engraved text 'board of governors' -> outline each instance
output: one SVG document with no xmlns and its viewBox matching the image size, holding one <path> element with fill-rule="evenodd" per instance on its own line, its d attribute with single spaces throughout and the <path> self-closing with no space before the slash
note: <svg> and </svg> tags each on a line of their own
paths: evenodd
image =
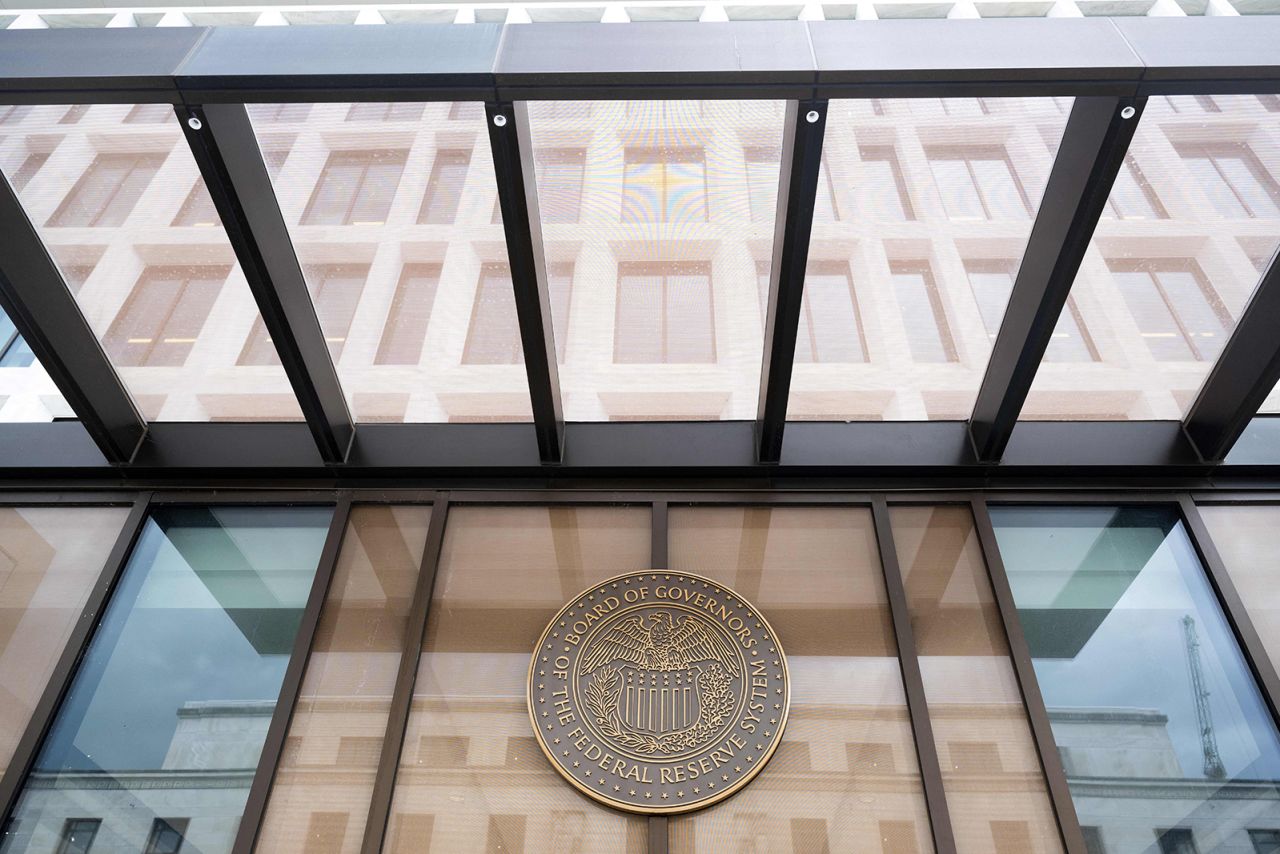
<svg viewBox="0 0 1280 854">
<path fill-rule="evenodd" d="M 587 589 L 560 610 L 539 639 L 530 667 L 528 699 L 531 720 L 541 746 L 557 771 L 583 793 L 614 808 L 641 813 L 676 813 L 698 809 L 720 801 L 748 784 L 773 754 L 783 734 L 791 696 L 784 652 L 768 622 L 750 602 L 717 581 L 685 573 L 648 571 L 621 575 Z"/>
</svg>

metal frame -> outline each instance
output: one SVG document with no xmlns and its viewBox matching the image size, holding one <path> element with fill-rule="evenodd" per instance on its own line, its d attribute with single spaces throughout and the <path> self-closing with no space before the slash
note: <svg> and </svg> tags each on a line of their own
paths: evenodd
<svg viewBox="0 0 1280 854">
<path fill-rule="evenodd" d="M 1272 266 L 1185 422 L 1022 424 L 1016 418 L 1137 120 L 1116 115 L 1153 94 L 1280 92 L 1280 20 L 1207 18 L 1191 23 L 1154 18 L 951 21 L 867 21 L 502 25 L 303 28 L 124 28 L 0 32 L 0 101 L 20 103 L 172 103 L 307 419 L 313 442 L 298 443 L 299 425 L 148 425 L 138 413 L 9 188 L 0 193 L 0 299 L 80 417 L 78 424 L 0 425 L 0 474 L 114 477 L 251 469 L 312 477 L 380 477 L 399 470 L 419 475 L 472 468 L 529 476 L 667 471 L 675 475 L 872 476 L 901 467 L 981 477 L 1025 466 L 1050 475 L 1129 470 L 1183 476 L 1280 465 L 1279 426 L 1249 417 L 1280 371 L 1277 349 L 1265 340 L 1280 270 Z M 791 102 L 775 232 L 768 333 L 755 423 L 608 425 L 563 423 L 525 101 L 588 98 L 782 98 Z M 900 424 L 786 424 L 785 418 L 826 99 L 880 97 L 1075 96 L 1075 106 L 1040 210 L 971 421 Z M 485 102 L 535 423 L 531 425 L 354 425 L 244 108 L 245 103 L 291 101 L 471 100 Z"/>
</svg>

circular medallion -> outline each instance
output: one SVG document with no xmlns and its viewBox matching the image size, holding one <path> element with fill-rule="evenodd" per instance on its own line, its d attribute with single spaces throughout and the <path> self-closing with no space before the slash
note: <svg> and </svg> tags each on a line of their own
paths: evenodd
<svg viewBox="0 0 1280 854">
<path fill-rule="evenodd" d="M 638 813 L 678 813 L 702 808 L 728 797 L 751 781 L 774 753 L 786 723 L 790 697 L 788 670 L 781 645 L 767 621 L 751 603 L 717 581 L 686 573 L 648 571 L 617 576 L 585 590 L 561 609 L 538 640 L 529 671 L 528 705 L 539 743 L 557 771 L 578 789 L 612 807 Z"/>
</svg>

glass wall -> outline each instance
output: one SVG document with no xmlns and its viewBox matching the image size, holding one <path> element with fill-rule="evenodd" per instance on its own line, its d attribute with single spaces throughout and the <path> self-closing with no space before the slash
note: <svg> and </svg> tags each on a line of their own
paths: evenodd
<svg viewBox="0 0 1280 854">
<path fill-rule="evenodd" d="M 1243 603 L 1253 624 L 1274 664 L 1280 664 L 1280 586 L 1276 582 L 1275 562 L 1276 548 L 1276 531 L 1280 529 L 1280 505 L 1259 504 L 1250 505 L 1200 506 L 1199 512 L 1212 536 L 1214 544 Z"/>
<path fill-rule="evenodd" d="M 0 509 L 0 778 L 3 774 L 72 632 L 93 586 L 129 512 L 125 507 L 14 507 Z"/>
<path fill-rule="evenodd" d="M 256 851 L 319 854 L 359 852 L 404 642 L 406 628 L 425 546 L 430 507 L 361 506 L 353 509 L 308 662 L 307 670 L 276 773 Z"/>
<path fill-rule="evenodd" d="M 1014 854 L 1062 851 L 1061 839 L 1046 787 L 969 507 L 900 507 L 891 509 L 892 527 L 909 605 L 916 646 L 955 837 L 959 852 Z"/>
<path fill-rule="evenodd" d="M 1092 851 L 1112 854 L 1267 851 L 1266 839 L 1280 829 L 1280 738 L 1176 511 L 1163 507 L 993 507 L 991 512 L 1003 558 L 1079 819 Z"/>
<path fill-rule="evenodd" d="M 452 507 L 450 510 L 399 767 L 384 852 L 419 854 L 424 851 L 579 852 L 583 854 L 643 854 L 647 840 L 645 820 L 608 810 L 581 796 L 551 768 L 530 731 L 526 697 L 530 654 L 542 629 L 563 603 L 594 583 L 627 571 L 650 566 L 650 512 L 648 507 Z"/>
<path fill-rule="evenodd" d="M 672 508 L 670 512 L 670 568 L 715 577 L 757 605 L 768 617 L 786 651 L 792 684 L 792 704 L 784 738 L 768 765 L 750 785 L 726 801 L 671 823 L 671 849 L 678 854 L 736 851 L 805 852 L 837 850 L 907 853 L 931 851 L 931 835 L 871 515 L 867 508 Z"/>
<path fill-rule="evenodd" d="M 5 854 L 24 852 L 147 852 L 190 850 L 210 854 L 230 851 L 313 579 L 333 509 L 259 506 L 206 508 L 172 507 L 156 510 L 146 524 L 28 778 L 5 835 Z"/>
</svg>

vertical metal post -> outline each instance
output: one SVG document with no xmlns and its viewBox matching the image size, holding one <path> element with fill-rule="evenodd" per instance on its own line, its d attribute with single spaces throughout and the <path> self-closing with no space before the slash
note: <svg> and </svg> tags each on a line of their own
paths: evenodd
<svg viewBox="0 0 1280 854">
<path fill-rule="evenodd" d="M 780 461 L 803 295 L 803 291 L 821 163 L 828 102 L 824 100 L 787 102 L 770 276 L 767 300 L 764 349 L 758 404 L 758 457 L 761 462 L 776 463 Z"/>
<path fill-rule="evenodd" d="M 947 804 L 944 783 L 911 624 L 909 607 L 892 532 L 887 502 L 882 495 L 872 499 L 872 513 L 908 708 L 931 826 L 935 852 L 939 854 L 956 854 L 957 850 Z"/>
<path fill-rule="evenodd" d="M 289 660 L 232 849 L 233 854 L 251 854 L 260 831 L 276 768 L 280 758 L 306 670 L 320 617 L 334 573 L 350 515 L 353 494 L 346 492 L 339 495 Z"/>
<path fill-rule="evenodd" d="M 1017 613 L 1016 605 L 998 547 L 985 499 L 976 496 L 970 500 L 976 530 L 1005 633 L 1019 686 L 1058 825 L 1067 854 L 1088 854 L 1052 728 L 1035 673 L 1032 659 Z"/>
<path fill-rule="evenodd" d="M 1179 510 L 1192 542 L 1206 569 L 1208 579 L 1217 594 L 1225 615 L 1233 630 L 1273 717 L 1280 724 L 1280 677 L 1239 593 L 1197 507 L 1189 494 L 1179 495 Z"/>
<path fill-rule="evenodd" d="M 50 678 L 17 744 L 4 776 L 0 780 L 0 834 L 15 808 L 25 780 L 36 760 L 39 750 L 66 693 L 112 593 L 116 586 L 146 520 L 151 492 L 141 492 L 137 497 L 97 579 L 87 598 L 81 614 L 66 643 Z"/>
<path fill-rule="evenodd" d="M 448 493 L 437 493 L 432 507 L 422 561 L 406 626 L 402 652 L 383 738 L 378 766 L 361 848 L 362 854 L 377 854 L 381 851 L 389 822 L 396 776 L 407 728 L 422 650 L 428 613 L 436 580 L 448 511 Z"/>
<path fill-rule="evenodd" d="M 539 452 L 543 463 L 558 463 L 563 458 L 564 424 L 541 223 L 537 194 L 535 166 L 526 102 L 486 104 L 486 114 L 515 299 Z"/>
<path fill-rule="evenodd" d="M 651 567 L 655 569 L 669 569 L 668 505 L 665 499 L 655 499 L 652 504 L 651 535 Z M 668 854 L 670 842 L 670 828 L 667 816 L 649 816 L 648 821 L 648 854 Z"/>
</svg>

